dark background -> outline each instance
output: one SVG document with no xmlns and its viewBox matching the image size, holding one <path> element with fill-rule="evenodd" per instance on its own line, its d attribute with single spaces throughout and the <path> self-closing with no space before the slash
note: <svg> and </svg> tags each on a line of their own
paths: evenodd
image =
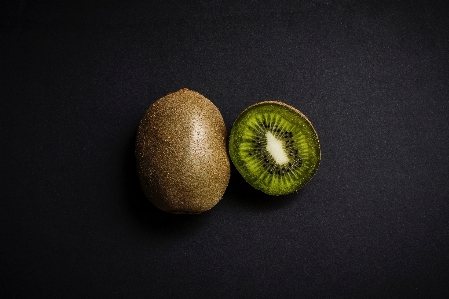
<svg viewBox="0 0 449 299">
<path fill-rule="evenodd" d="M 449 13 L 444 2 L 406 2 L 314 1 L 273 3 L 250 1 L 201 1 L 191 4 L 175 1 L 20 1 L 3 4 L 0 10 L 0 166 L 0 298 L 367 298 L 442 298 L 449 295 L 449 46 Z M 309 117 L 318 133 L 322 148 L 322 165 L 313 180 L 301 192 L 283 197 L 269 197 L 249 187 L 234 168 L 223 200 L 210 211 L 200 215 L 172 215 L 159 211 L 146 201 L 138 183 L 134 157 L 134 143 L 138 123 L 148 106 L 167 93 L 186 87 L 202 93 L 219 107 L 229 131 L 238 114 L 252 103 L 273 98 L 293 105 Z"/>
</svg>

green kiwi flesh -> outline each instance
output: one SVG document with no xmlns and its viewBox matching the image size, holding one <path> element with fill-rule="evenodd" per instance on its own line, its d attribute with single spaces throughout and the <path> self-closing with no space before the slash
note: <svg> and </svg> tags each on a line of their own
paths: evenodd
<svg viewBox="0 0 449 299">
<path fill-rule="evenodd" d="M 229 141 L 229 153 L 232 162 L 245 180 L 255 188 L 271 195 L 285 195 L 298 190 L 305 186 L 317 172 L 321 158 L 320 146 L 317 134 L 311 123 L 306 116 L 296 109 L 284 103 L 275 101 L 265 101 L 253 105 L 244 110 L 233 124 Z"/>
</svg>

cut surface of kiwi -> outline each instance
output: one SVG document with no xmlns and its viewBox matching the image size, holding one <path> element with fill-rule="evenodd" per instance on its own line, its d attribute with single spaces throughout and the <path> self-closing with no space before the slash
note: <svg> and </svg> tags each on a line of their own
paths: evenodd
<svg viewBox="0 0 449 299">
<path fill-rule="evenodd" d="M 236 168 L 245 180 L 255 188 L 271 195 L 285 195 L 298 190 L 305 186 L 317 172 L 321 158 L 320 146 L 317 134 L 311 123 L 306 116 L 296 109 L 284 103 L 276 101 L 265 101 L 253 105 L 244 110 L 233 124 L 229 141 L 229 153 L 232 161 Z"/>
</svg>

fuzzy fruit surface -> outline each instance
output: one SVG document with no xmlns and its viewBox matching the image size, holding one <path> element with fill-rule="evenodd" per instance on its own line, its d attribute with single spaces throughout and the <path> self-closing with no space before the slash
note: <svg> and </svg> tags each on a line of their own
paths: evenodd
<svg viewBox="0 0 449 299">
<path fill-rule="evenodd" d="M 223 196 L 230 178 L 230 162 L 227 154 L 226 145 L 227 132 L 222 116 L 217 107 L 210 101 L 199 93 L 186 89 L 182 89 L 176 92 L 169 94 L 153 103 L 148 109 L 141 120 L 137 134 L 135 152 L 140 183 L 145 194 L 152 203 L 160 209 L 172 213 L 200 213 L 208 210 L 215 206 Z"/>
</svg>

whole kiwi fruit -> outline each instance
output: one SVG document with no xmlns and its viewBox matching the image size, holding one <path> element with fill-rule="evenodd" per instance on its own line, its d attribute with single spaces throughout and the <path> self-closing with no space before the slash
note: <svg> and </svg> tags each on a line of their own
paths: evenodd
<svg viewBox="0 0 449 299">
<path fill-rule="evenodd" d="M 312 124 L 305 115 L 295 108 L 279 101 L 265 101 L 254 104 L 242 112 L 232 126 L 229 143 L 229 151 L 231 159 L 236 168 L 245 180 L 255 188 L 271 195 L 285 195 L 298 190 L 306 185 L 317 172 L 321 158 L 320 143 L 316 132 Z"/>
<path fill-rule="evenodd" d="M 230 176 L 230 163 L 226 147 L 227 132 L 222 116 L 217 107 L 209 100 L 197 92 L 185 88 L 176 92 L 168 94 L 152 104 L 141 119 L 136 138 L 136 149 L 135 153 L 140 184 L 146 196 L 154 206 L 164 211 L 177 214 L 181 213 L 196 214 L 209 210 L 219 202 L 227 187 Z"/>
</svg>

